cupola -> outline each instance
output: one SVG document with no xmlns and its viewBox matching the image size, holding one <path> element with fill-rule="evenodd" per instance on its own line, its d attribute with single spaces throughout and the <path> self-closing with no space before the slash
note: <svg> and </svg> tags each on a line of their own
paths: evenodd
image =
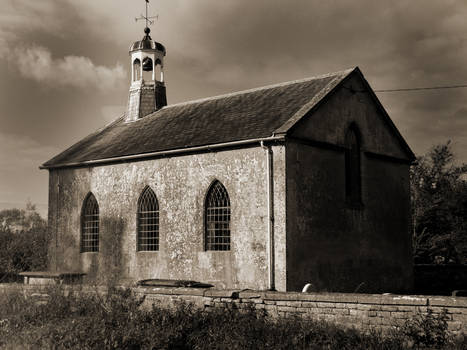
<svg viewBox="0 0 467 350">
<path fill-rule="evenodd" d="M 166 49 L 162 44 L 153 40 L 150 35 L 150 28 L 146 27 L 144 30 L 145 35 L 142 40 L 134 42 L 130 47 L 129 53 L 131 60 L 131 80 L 126 117 L 126 121 L 129 122 L 142 118 L 167 105 L 166 90 L 164 80 L 164 58 L 166 54 Z"/>
</svg>

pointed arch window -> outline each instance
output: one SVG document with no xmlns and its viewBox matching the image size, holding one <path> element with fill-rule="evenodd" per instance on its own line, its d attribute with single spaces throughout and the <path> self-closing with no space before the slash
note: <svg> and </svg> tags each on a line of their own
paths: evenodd
<svg viewBox="0 0 467 350">
<path fill-rule="evenodd" d="M 156 195 L 150 187 L 146 187 L 141 194 L 138 202 L 137 223 L 137 251 L 159 251 L 159 207 Z"/>
<path fill-rule="evenodd" d="M 210 187 L 207 194 L 205 205 L 205 250 L 226 251 L 230 250 L 230 222 L 231 212 L 229 196 L 224 186 L 219 181 L 215 181 Z"/>
<path fill-rule="evenodd" d="M 361 180 L 360 139 L 359 131 L 356 125 L 352 124 L 347 131 L 345 139 L 346 148 L 345 153 L 345 169 L 346 181 L 345 185 L 346 189 L 346 199 L 349 205 L 354 206 L 361 206 Z"/>
<path fill-rule="evenodd" d="M 81 216 L 81 252 L 99 252 L 99 208 L 98 203 L 96 199 L 92 193 L 89 193 L 85 199 L 83 203 L 82 211 Z"/>
</svg>

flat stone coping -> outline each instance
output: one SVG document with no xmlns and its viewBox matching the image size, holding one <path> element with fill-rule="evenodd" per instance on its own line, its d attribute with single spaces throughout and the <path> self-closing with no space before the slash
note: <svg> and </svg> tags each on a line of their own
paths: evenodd
<svg viewBox="0 0 467 350">
<path fill-rule="evenodd" d="M 39 278 L 59 278 L 74 277 L 83 276 L 87 274 L 82 272 L 62 271 L 54 271 L 56 272 L 50 271 L 27 271 L 25 272 L 20 272 L 19 275 L 24 277 Z"/>
<path fill-rule="evenodd" d="M 245 289 L 241 290 L 235 289 L 213 289 L 191 288 L 171 288 L 156 286 L 137 286 L 134 291 L 145 294 L 174 295 L 187 295 L 217 298 L 242 299 L 260 299 L 270 301 L 309 302 L 337 303 L 346 304 L 393 305 L 419 306 L 424 307 L 434 306 L 467 308 L 467 297 L 419 295 L 379 294 L 339 293 L 312 293 L 290 292 L 264 291 L 260 291 Z"/>
<path fill-rule="evenodd" d="M 196 281 L 186 280 L 161 279 L 160 279 L 147 279 L 136 282 L 138 286 L 155 287 L 171 287 L 175 288 L 179 287 L 192 288 L 209 288 L 213 287 L 213 285 Z"/>
</svg>

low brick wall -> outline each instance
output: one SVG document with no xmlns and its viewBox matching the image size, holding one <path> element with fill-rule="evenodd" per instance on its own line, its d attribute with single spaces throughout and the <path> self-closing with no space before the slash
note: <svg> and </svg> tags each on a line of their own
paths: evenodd
<svg viewBox="0 0 467 350">
<path fill-rule="evenodd" d="M 364 330 L 375 328 L 384 330 L 403 323 L 418 313 L 426 313 L 429 308 L 435 314 L 439 314 L 446 308 L 448 319 L 449 330 L 454 333 L 467 333 L 467 297 L 429 296 L 398 295 L 360 294 L 334 293 L 308 293 L 255 291 L 249 290 L 217 290 L 209 289 L 134 287 L 133 290 L 137 296 L 145 296 L 145 305 L 149 306 L 153 304 L 170 307 L 179 301 L 193 303 L 196 307 L 207 310 L 211 308 L 245 308 L 253 306 L 257 309 L 263 309 L 270 315 L 274 317 L 299 317 L 310 319 L 324 320 L 345 326 L 358 328 Z M 20 285 L 27 294 L 36 293 L 41 295 L 51 287 L 34 285 Z M 105 288 L 99 288 L 87 286 L 78 286 L 85 292 L 105 292 Z M 19 285 L 2 284 L 0 290 L 17 289 Z"/>
</svg>

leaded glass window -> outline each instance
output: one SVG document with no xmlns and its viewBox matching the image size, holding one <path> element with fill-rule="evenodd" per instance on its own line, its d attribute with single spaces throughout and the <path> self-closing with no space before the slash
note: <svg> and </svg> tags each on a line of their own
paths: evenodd
<svg viewBox="0 0 467 350">
<path fill-rule="evenodd" d="M 226 251 L 230 250 L 230 245 L 231 241 L 230 234 L 230 219 L 231 213 L 229 196 L 224 186 L 219 181 L 215 181 L 211 186 L 206 197 L 205 210 L 205 250 Z"/>
<path fill-rule="evenodd" d="M 137 232 L 137 251 L 155 251 L 159 250 L 159 208 L 157 199 L 155 194 L 150 187 L 146 187 L 143 191 L 139 199 L 138 204 L 137 223 L 138 227 Z"/>
<path fill-rule="evenodd" d="M 99 207 L 96 199 L 92 193 L 89 193 L 84 201 L 82 209 L 81 220 L 81 252 L 99 252 Z"/>
</svg>

